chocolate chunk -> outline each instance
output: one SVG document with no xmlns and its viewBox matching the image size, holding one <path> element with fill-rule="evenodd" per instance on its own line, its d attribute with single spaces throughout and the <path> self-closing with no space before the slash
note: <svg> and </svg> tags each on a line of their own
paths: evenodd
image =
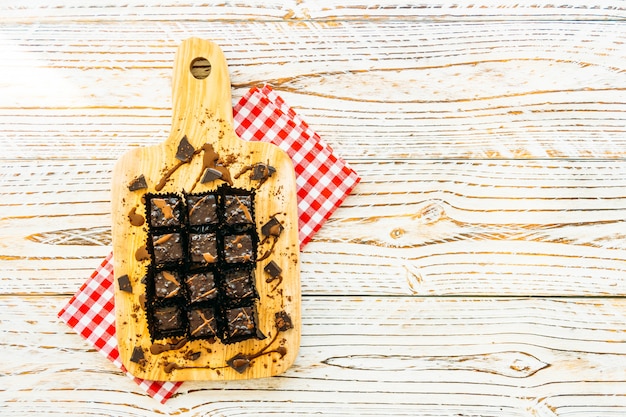
<svg viewBox="0 0 626 417">
<path fill-rule="evenodd" d="M 238 307 L 226 310 L 225 313 L 225 333 L 224 338 L 226 343 L 232 343 L 237 342 L 255 337 L 257 333 L 256 323 L 254 318 L 255 314 L 255 309 L 251 306 L 246 306 L 242 307 Z"/>
<path fill-rule="evenodd" d="M 282 272 L 282 270 L 278 264 L 277 264 L 272 260 L 264 267 L 264 271 L 268 274 L 269 274 L 271 278 L 275 278 L 279 277 Z"/>
<path fill-rule="evenodd" d="M 276 327 L 280 332 L 286 331 L 293 328 L 293 324 L 290 316 L 284 311 L 280 311 L 275 314 L 275 321 Z"/>
<path fill-rule="evenodd" d="M 189 249 L 191 261 L 196 263 L 211 264 L 217 262 L 217 241 L 215 233 L 197 234 L 189 234 Z"/>
<path fill-rule="evenodd" d="M 179 160 L 183 162 L 190 162 L 193 157 L 195 150 L 188 140 L 185 134 L 179 143 L 175 157 Z"/>
<path fill-rule="evenodd" d="M 284 229 L 283 225 L 274 217 L 272 217 L 262 226 L 261 231 L 264 236 L 268 237 L 272 236 L 277 237 L 281 234 Z"/>
<path fill-rule="evenodd" d="M 264 164 L 258 162 L 253 168 L 250 178 L 253 180 L 265 180 L 273 175 L 277 171 L 274 167 Z"/>
<path fill-rule="evenodd" d="M 231 300 L 238 301 L 249 298 L 255 297 L 257 296 L 255 288 L 254 277 L 254 271 L 251 269 L 236 269 L 225 273 L 222 282 L 223 294 Z"/>
<path fill-rule="evenodd" d="M 160 265 L 162 264 L 169 263 L 178 262 L 182 260 L 183 256 L 182 238 L 179 233 L 168 233 L 170 234 L 156 235 L 152 236 L 153 244 L 153 249 L 155 262 Z"/>
<path fill-rule="evenodd" d="M 157 331 L 161 332 L 165 332 L 178 330 L 182 328 L 183 324 L 182 320 L 181 313 L 178 307 L 174 306 L 166 306 L 164 307 L 156 308 L 154 312 L 154 321 Z"/>
<path fill-rule="evenodd" d="M 187 276 L 185 281 L 190 298 L 190 302 L 194 303 L 216 299 L 217 295 L 217 289 L 213 273 L 209 271 L 205 272 L 195 273 Z"/>
<path fill-rule="evenodd" d="M 134 348 L 130 358 L 130 361 L 138 364 L 145 363 L 145 359 L 144 352 L 142 348 L 138 346 L 134 347 Z"/>
<path fill-rule="evenodd" d="M 187 209 L 189 224 L 195 226 L 214 224 L 218 222 L 217 203 L 217 197 L 213 194 L 205 194 L 203 195 L 193 195 L 187 196 Z"/>
<path fill-rule="evenodd" d="M 147 183 L 144 175 L 143 174 L 134 179 L 129 183 L 128 187 L 130 191 L 135 191 L 148 188 Z"/>
<path fill-rule="evenodd" d="M 237 354 L 237 355 L 227 361 L 228 366 L 229 366 L 236 371 L 241 374 L 247 369 L 249 368 L 250 364 L 251 364 L 249 359 L 245 356 L 241 354 Z"/>
<path fill-rule="evenodd" d="M 241 234 L 237 235 L 226 235 L 224 238 L 224 259 L 226 263 L 241 263 L 253 261 L 253 244 L 251 236 L 248 234 Z"/>
<path fill-rule="evenodd" d="M 196 338 L 204 338 L 206 339 L 215 338 L 217 334 L 217 320 L 214 312 L 212 308 L 201 308 L 190 310 L 188 313 L 189 329 L 191 337 Z"/>
<path fill-rule="evenodd" d="M 224 195 L 224 214 L 225 222 L 230 225 L 241 224 L 250 224 L 254 223 L 252 216 L 252 196 L 248 195 Z"/>
<path fill-rule="evenodd" d="M 132 293 L 132 287 L 128 275 L 123 275 L 118 278 L 118 285 L 120 290 L 125 292 Z"/>
<path fill-rule="evenodd" d="M 208 167 L 210 168 L 206 168 L 201 178 L 200 182 L 204 184 L 218 179 L 222 178 L 223 174 L 218 170 L 214 168 Z"/>
<path fill-rule="evenodd" d="M 157 272 L 154 278 L 155 293 L 158 298 L 165 299 L 170 298 L 174 298 L 181 295 L 181 286 L 177 271 L 164 271 Z"/>
</svg>

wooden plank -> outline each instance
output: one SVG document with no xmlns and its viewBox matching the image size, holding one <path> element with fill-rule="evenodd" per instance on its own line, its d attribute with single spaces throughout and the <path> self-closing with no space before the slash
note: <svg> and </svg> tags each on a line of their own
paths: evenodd
<svg viewBox="0 0 626 417">
<path fill-rule="evenodd" d="M 388 415 L 452 415 L 456 413 L 486 416 L 511 416 L 620 415 L 626 412 L 624 369 L 626 365 L 625 321 L 626 301 L 622 299 L 557 299 L 358 297 L 304 297 L 303 302 L 303 333 L 301 350 L 294 366 L 281 377 L 258 380 L 219 382 L 186 382 L 176 396 L 164 406 L 142 394 L 138 387 L 55 318 L 55 314 L 67 297 L 5 297 L 0 297 L 4 315 L 0 323 L 3 371 L 0 375 L 0 410 L 5 414 L 23 413 L 117 415 L 173 413 L 178 415 L 217 414 L 223 415 L 288 413 L 293 414 L 334 413 L 349 404 L 346 414 L 374 415 L 385 409 Z"/>
<path fill-rule="evenodd" d="M 170 69 L 176 45 L 191 33 L 214 40 L 223 47 L 230 67 L 234 101 L 253 85 L 268 81 L 339 154 L 352 158 L 625 158 L 623 114 L 626 108 L 623 91 L 626 80 L 626 27 L 616 22 L 431 22 L 382 20 L 326 23 L 312 22 L 219 22 L 209 25 L 202 22 L 164 23 L 157 26 L 145 22 L 83 23 L 64 25 L 9 25 L 0 29 L 0 42 L 9 63 L 0 70 L 3 78 L 13 80 L 0 97 L 0 144 L 5 150 L 1 158 L 116 158 L 131 147 L 159 143 L 166 136 L 171 122 Z"/>
<path fill-rule="evenodd" d="M 5 2 L 0 9 L 3 18 L 19 22 L 31 22 L 35 20 L 49 22 L 61 22 L 69 20 L 86 19 L 97 21 L 126 20 L 160 21 L 183 20 L 194 20 L 213 21 L 217 20 L 278 19 L 298 20 L 305 19 L 330 19 L 335 20 L 399 18 L 461 20 L 479 19 L 484 20 L 546 19 L 609 20 L 624 18 L 626 9 L 621 1 L 581 0 L 569 0 L 566 4 L 547 1 L 524 0 L 513 3 L 492 0 L 464 3 L 450 0 L 430 1 L 413 4 L 390 0 L 378 1 L 374 4 L 362 1 L 342 1 L 334 0 L 321 2 L 311 1 L 280 1 L 248 2 L 234 6 L 229 4 L 205 4 L 201 6 L 156 0 L 148 1 L 127 1 L 122 5 L 113 1 L 98 2 L 98 13 L 94 13 L 92 4 L 88 2 L 50 1 L 37 0 L 25 4 L 17 2 Z"/>
<path fill-rule="evenodd" d="M 302 287 L 305 294 L 355 294 L 450 295 L 454 294 L 537 295 L 624 295 L 625 257 L 626 242 L 623 227 L 626 209 L 626 162 L 618 160 L 468 161 L 372 161 L 351 164 L 362 178 L 361 183 L 305 249 L 302 255 Z M 0 203 L 5 244 L 0 250 L 3 259 L 1 279 L 3 293 L 73 293 L 110 250 L 109 180 L 113 161 L 44 161 L 26 163 L 19 161 L 5 161 L 0 190 Z"/>
</svg>

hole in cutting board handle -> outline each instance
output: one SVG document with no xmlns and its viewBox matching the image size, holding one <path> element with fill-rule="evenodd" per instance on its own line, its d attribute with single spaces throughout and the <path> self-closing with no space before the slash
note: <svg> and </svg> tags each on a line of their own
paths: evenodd
<svg viewBox="0 0 626 417">
<path fill-rule="evenodd" d="M 202 80 L 208 77 L 211 71 L 211 63 L 207 59 L 202 57 L 197 58 L 193 59 L 190 65 L 190 70 L 194 78 Z"/>
</svg>

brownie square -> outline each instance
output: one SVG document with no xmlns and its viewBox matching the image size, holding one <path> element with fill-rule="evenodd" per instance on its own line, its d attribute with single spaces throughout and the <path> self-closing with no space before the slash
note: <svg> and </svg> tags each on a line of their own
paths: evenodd
<svg viewBox="0 0 626 417">
<path fill-rule="evenodd" d="M 232 195 L 226 194 L 224 197 L 224 220 L 227 225 L 246 224 L 253 224 L 252 209 L 252 196 L 248 195 Z"/>
<path fill-rule="evenodd" d="M 153 196 L 150 200 L 149 225 L 153 227 L 167 227 L 180 226 L 182 215 L 182 202 L 180 198 L 176 196 L 161 196 L 157 197 Z"/>
<path fill-rule="evenodd" d="M 193 233 L 189 235 L 189 249 L 191 261 L 196 263 L 211 264 L 217 262 L 217 239 L 215 233 Z"/>
<path fill-rule="evenodd" d="M 217 200 L 215 194 L 208 194 L 204 195 L 193 195 L 187 196 L 187 200 L 188 220 L 190 225 L 195 226 L 213 224 L 218 223 L 217 206 Z"/>
<path fill-rule="evenodd" d="M 215 299 L 217 295 L 217 289 L 213 272 L 208 271 L 206 272 L 194 273 L 186 277 L 185 281 L 190 297 L 190 302 L 193 303 L 211 300 Z"/>
<path fill-rule="evenodd" d="M 254 317 L 255 313 L 254 307 L 250 306 L 245 306 L 225 310 L 225 331 L 224 338 L 227 343 L 232 343 L 248 339 L 256 336 L 257 330 Z"/>
<path fill-rule="evenodd" d="M 156 273 L 154 277 L 154 285 L 155 293 L 156 297 L 163 299 L 174 298 L 181 295 L 181 286 L 179 276 L 177 272 L 173 271 L 161 271 Z"/>
<path fill-rule="evenodd" d="M 254 278 L 254 271 L 251 269 L 237 269 L 226 272 L 222 281 L 222 286 L 223 294 L 228 298 L 233 301 L 256 297 L 256 294 Z"/>
<path fill-rule="evenodd" d="M 224 236 L 224 259 L 226 263 L 236 263 L 249 262 L 254 260 L 254 248 L 252 238 L 249 234 L 238 234 L 236 235 L 228 235 Z"/>
<path fill-rule="evenodd" d="M 182 260 L 184 255 L 183 251 L 182 238 L 180 233 L 168 233 L 166 234 L 161 234 L 152 236 L 153 250 L 155 262 L 158 264 L 162 264 L 176 262 Z"/>
<path fill-rule="evenodd" d="M 175 306 L 166 306 L 164 307 L 157 307 L 154 312 L 154 325 L 156 330 L 161 333 L 166 333 L 178 330 L 182 328 L 183 324 L 181 312 L 179 308 Z"/>
<path fill-rule="evenodd" d="M 216 337 L 218 328 L 217 321 L 213 308 L 200 308 L 198 309 L 193 309 L 188 312 L 189 330 L 191 337 L 196 338 L 212 338 Z"/>
</svg>

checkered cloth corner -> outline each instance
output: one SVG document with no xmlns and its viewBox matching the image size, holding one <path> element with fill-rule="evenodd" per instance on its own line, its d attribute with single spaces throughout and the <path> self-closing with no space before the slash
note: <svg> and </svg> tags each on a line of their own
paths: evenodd
<svg viewBox="0 0 626 417">
<path fill-rule="evenodd" d="M 330 147 L 267 85 L 262 88 L 252 88 L 233 109 L 235 130 L 242 139 L 263 141 L 275 144 L 287 152 L 293 161 L 296 177 L 300 232 L 299 236 L 301 248 L 305 245 L 359 182 L 359 177 L 343 160 L 335 155 Z M 131 378 L 152 397 L 164 404 L 183 383 L 144 380 L 131 375 L 121 363 L 115 331 L 114 292 L 114 278 L 112 254 L 110 254 L 59 313 L 59 317 Z"/>
<path fill-rule="evenodd" d="M 78 291 L 58 313 L 59 318 L 90 343 L 101 353 L 136 383 L 152 397 L 164 403 L 175 393 L 182 383 L 144 380 L 136 377 L 127 372 L 120 359 L 115 329 L 115 323 L 113 269 L 112 252 L 105 259 Z"/>
<path fill-rule="evenodd" d="M 235 130 L 240 138 L 250 141 L 262 141 L 272 143 L 284 150 L 293 161 L 296 177 L 299 223 L 299 236 L 302 248 L 322 226 L 332 214 L 342 203 L 358 183 L 360 179 L 356 172 L 345 161 L 334 154 L 332 148 L 323 141 L 293 109 L 286 105 L 282 98 L 272 90 L 270 86 L 266 85 L 261 88 L 252 88 L 234 107 Z"/>
</svg>

